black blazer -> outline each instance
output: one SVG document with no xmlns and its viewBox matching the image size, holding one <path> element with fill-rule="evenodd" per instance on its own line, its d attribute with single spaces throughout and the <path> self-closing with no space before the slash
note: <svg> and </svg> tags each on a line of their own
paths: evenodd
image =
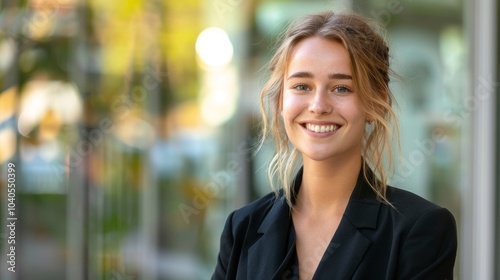
<svg viewBox="0 0 500 280">
<path fill-rule="evenodd" d="M 312 279 L 360 279 L 452 279 L 457 247 L 457 237 L 455 220 L 450 212 L 412 193 L 392 187 L 387 188 L 387 198 L 393 204 L 394 208 L 379 201 L 361 173 L 339 226 Z M 282 194 L 271 193 L 230 214 L 223 229 L 217 263 L 212 279 L 247 279 L 252 280 L 289 279 L 290 250 L 294 252 L 294 242 L 288 240 L 291 219 L 290 210 Z M 300 186 L 302 174 L 300 171 L 295 180 L 296 191 Z"/>
</svg>

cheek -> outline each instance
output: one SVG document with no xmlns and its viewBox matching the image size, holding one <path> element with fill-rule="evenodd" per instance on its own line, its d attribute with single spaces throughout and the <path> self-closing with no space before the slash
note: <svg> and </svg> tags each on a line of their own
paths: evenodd
<svg viewBox="0 0 500 280">
<path fill-rule="evenodd" d="M 345 120 L 349 124 L 350 124 L 351 129 L 359 130 L 363 130 L 364 132 L 366 120 L 366 115 L 364 111 L 360 108 L 353 104 L 344 104 L 344 106 L 341 106 L 337 107 L 337 111 Z"/>
<path fill-rule="evenodd" d="M 363 112 L 365 111 L 357 110 L 352 114 L 353 123 L 355 123 L 357 127 L 358 125 L 360 129 L 360 130 L 364 131 L 365 130 L 366 118 L 366 114 Z"/>
<path fill-rule="evenodd" d="M 359 122 L 363 122 L 363 124 L 366 120 L 366 114 L 356 100 L 349 100 L 351 101 L 345 103 L 344 105 L 345 107 L 344 111 L 346 115 L 348 115 L 351 120 L 352 121 Z"/>
<path fill-rule="evenodd" d="M 303 108 L 303 102 L 298 98 L 285 94 L 283 100 L 282 105 L 282 109 L 281 114 L 285 121 L 291 121 L 301 113 Z"/>
</svg>

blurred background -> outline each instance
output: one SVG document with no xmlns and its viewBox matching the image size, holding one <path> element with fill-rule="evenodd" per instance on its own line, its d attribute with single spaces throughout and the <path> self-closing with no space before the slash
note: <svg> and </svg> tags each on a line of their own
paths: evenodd
<svg viewBox="0 0 500 280">
<path fill-rule="evenodd" d="M 273 147 L 267 144 L 254 156 L 259 134 L 258 96 L 267 74 L 266 66 L 278 36 L 290 19 L 302 14 L 328 9 L 357 12 L 377 20 L 386 27 L 394 68 L 404 79 L 391 84 L 398 102 L 402 142 L 401 161 L 391 181 L 393 185 L 412 191 L 451 210 L 457 220 L 460 242 L 455 274 L 457 279 L 500 279 L 499 206 L 499 176 L 498 99 L 497 44 L 499 10 L 495 0 L 373 0 L 288 1 L 282 0 L 0 0 L 0 199 L 1 234 L 0 279 L 209 279 L 215 265 L 220 235 L 226 216 L 232 211 L 270 191 L 265 172 Z M 9 163 L 15 164 L 16 273 L 9 272 L 8 189 Z"/>
</svg>

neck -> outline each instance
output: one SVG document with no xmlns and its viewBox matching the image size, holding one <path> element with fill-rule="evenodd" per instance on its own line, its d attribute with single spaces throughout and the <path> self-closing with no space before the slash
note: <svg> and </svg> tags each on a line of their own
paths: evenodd
<svg viewBox="0 0 500 280">
<path fill-rule="evenodd" d="M 358 157 L 351 157 L 347 159 L 324 161 L 316 161 L 304 158 L 304 162 L 302 184 L 299 192 L 297 196 L 297 210 L 305 214 L 317 216 L 327 216 L 333 214 L 343 214 L 356 183 L 361 167 L 361 155 Z"/>
</svg>

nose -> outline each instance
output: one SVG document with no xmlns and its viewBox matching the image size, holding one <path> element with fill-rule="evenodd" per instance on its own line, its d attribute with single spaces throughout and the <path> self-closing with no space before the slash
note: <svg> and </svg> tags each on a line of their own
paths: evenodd
<svg viewBox="0 0 500 280">
<path fill-rule="evenodd" d="M 312 98 L 309 108 L 310 112 L 319 115 L 323 115 L 331 113 L 333 108 L 332 100 L 330 100 L 330 99 L 327 92 L 321 91 L 316 91 Z"/>
</svg>

